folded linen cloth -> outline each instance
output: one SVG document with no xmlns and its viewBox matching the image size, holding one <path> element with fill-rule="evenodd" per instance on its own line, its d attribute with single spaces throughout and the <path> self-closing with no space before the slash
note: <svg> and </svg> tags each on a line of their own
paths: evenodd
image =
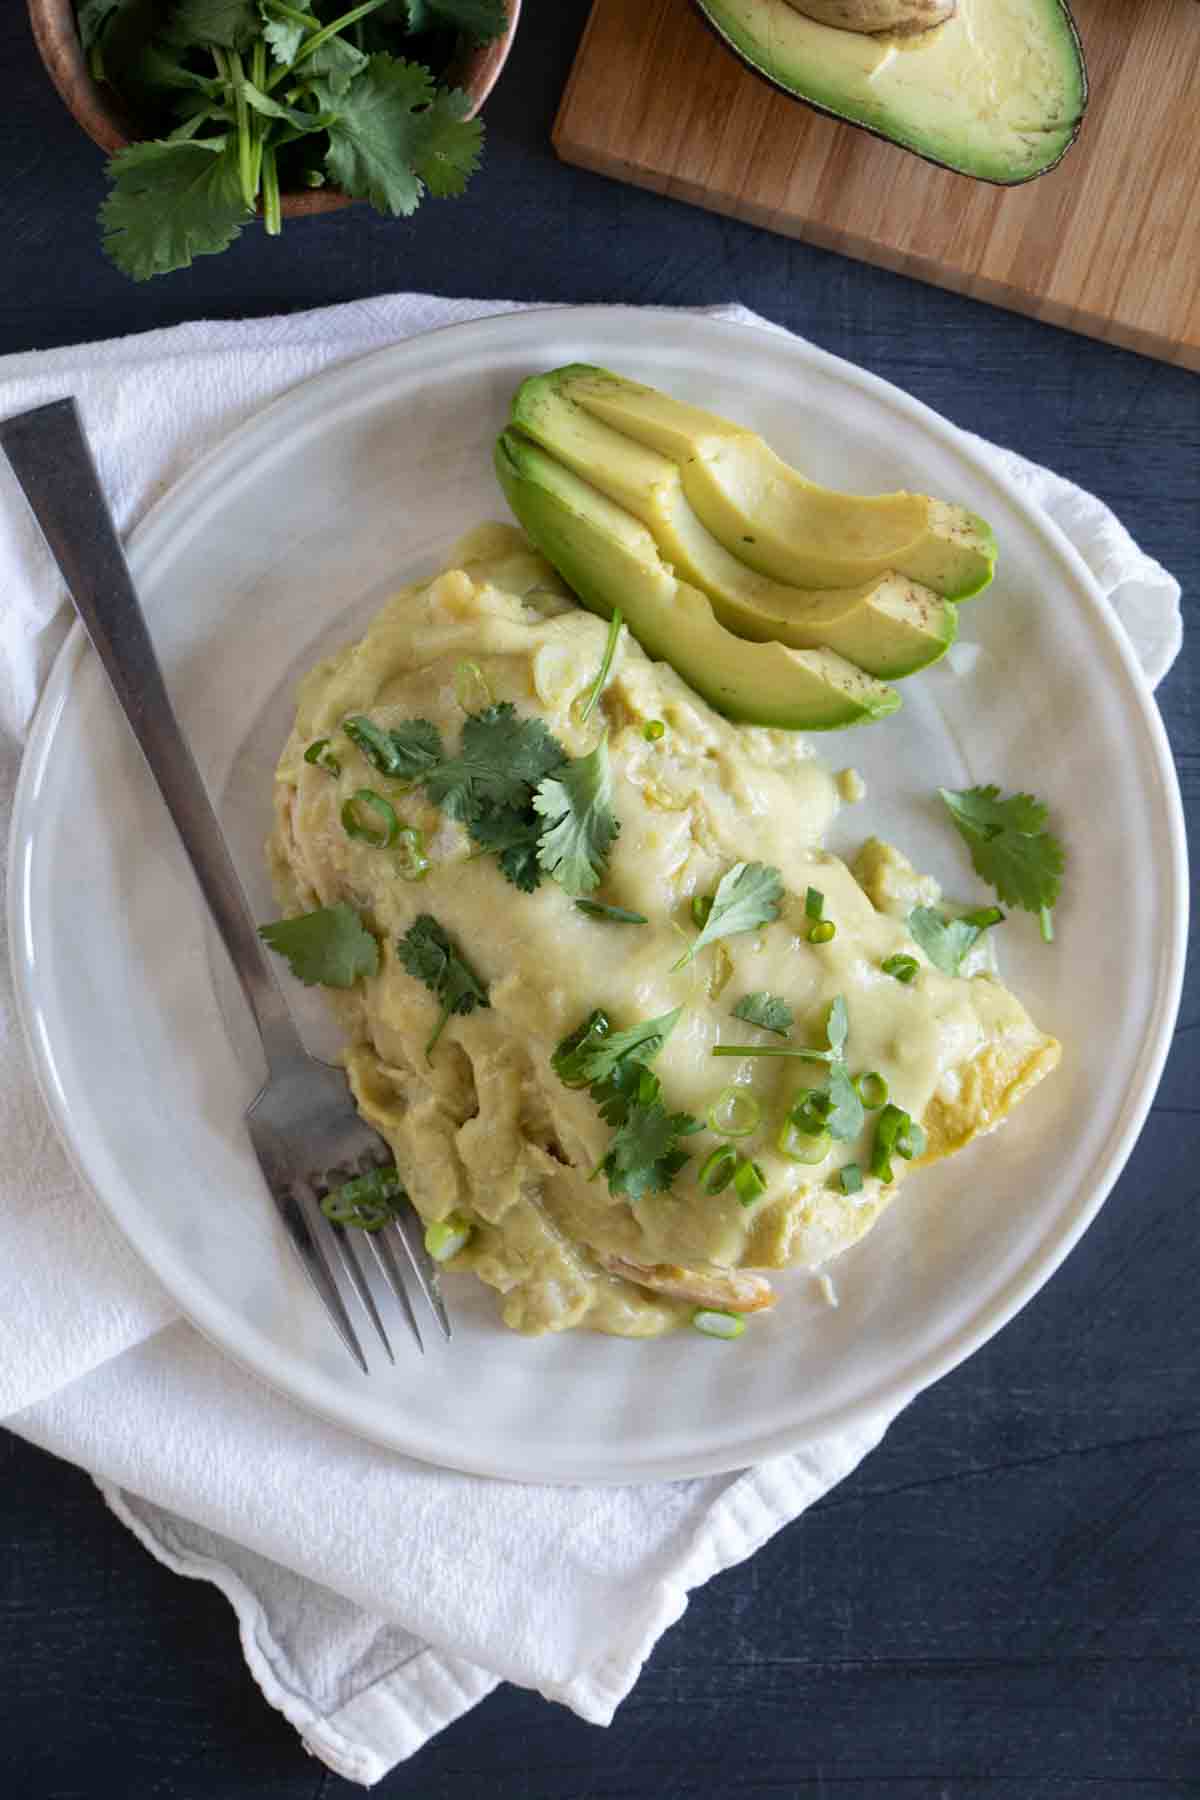
<svg viewBox="0 0 1200 1800">
<path fill-rule="evenodd" d="M 246 1659 L 267 1698 L 292 1721 L 313 1753 L 346 1777 L 369 1786 L 505 1679 L 537 1690 L 595 1723 L 608 1723 L 658 1637 L 684 1611 L 689 1590 L 745 1557 L 849 1473 L 886 1430 L 887 1418 L 741 1474 L 641 1487 L 577 1489 L 516 1486 L 437 1470 L 359 1441 L 267 1390 L 199 1338 L 126 1245 L 74 1172 L 47 1119 L 20 1036 L 6 955 L 0 981 L 0 1418 L 25 1438 L 90 1470 L 111 1507 L 167 1566 L 218 1585 L 236 1609 Z M 78 397 L 121 530 L 128 531 L 166 487 L 259 407 L 316 371 L 434 327 L 515 307 L 401 294 L 302 315 L 242 323 L 199 323 L 109 343 L 0 360 L 0 417 L 71 392 Z M 6 468 L 0 468 L 0 831 L 5 833 L 23 735 L 69 618 L 54 571 Z M 983 447 L 1068 534 L 1108 595 L 1152 683 L 1168 669 L 1181 640 L 1178 584 L 1136 546 L 1103 504 L 1050 472 L 988 445 Z M 713 316 L 764 325 L 741 307 L 724 307 Z M 469 1565 L 448 1547 L 470 1543 Z"/>
</svg>

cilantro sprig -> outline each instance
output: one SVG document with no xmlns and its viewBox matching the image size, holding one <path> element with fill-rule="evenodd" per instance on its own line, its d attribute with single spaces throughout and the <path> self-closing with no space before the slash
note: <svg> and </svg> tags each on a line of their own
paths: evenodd
<svg viewBox="0 0 1200 1800">
<path fill-rule="evenodd" d="M 786 1001 L 765 991 L 756 991 L 746 995 L 733 1007 L 733 1016 L 781 1037 L 788 1037 L 793 1023 L 793 1011 Z"/>
<path fill-rule="evenodd" d="M 910 934 L 936 968 L 948 975 L 958 975 L 965 958 L 984 931 L 1004 920 L 1005 914 L 997 907 L 985 908 L 957 917 L 948 917 L 933 907 L 917 906 L 910 911 L 907 922 Z"/>
<path fill-rule="evenodd" d="M 420 915 L 395 947 L 403 968 L 429 988 L 441 1005 L 441 1013 L 424 1050 L 426 1061 L 430 1061 L 432 1051 L 451 1015 L 468 1015 L 478 1008 L 486 1008 L 490 1005 L 485 985 L 435 918 L 428 913 Z"/>
<path fill-rule="evenodd" d="M 597 888 L 619 827 L 611 808 L 613 784 L 606 739 L 586 756 L 572 760 L 542 720 L 520 716 L 510 702 L 498 702 L 466 717 L 457 753 L 447 754 L 437 727 L 420 718 L 388 731 L 361 714 L 343 720 L 343 729 L 375 769 L 394 779 L 423 785 L 430 802 L 464 825 L 478 848 L 496 855 L 505 878 L 523 892 L 533 892 L 546 872 L 573 898 Z"/>
<path fill-rule="evenodd" d="M 752 930 L 777 919 L 784 890 L 782 879 L 777 868 L 757 862 L 739 862 L 726 872 L 718 885 L 698 936 L 672 967 L 677 970 L 689 964 L 702 949 L 725 937 Z"/>
<path fill-rule="evenodd" d="M 662 1100 L 661 1082 L 649 1067 L 679 1020 L 681 1008 L 614 1033 L 607 1015 L 598 1010 L 559 1044 L 551 1059 L 552 1068 L 567 1087 L 587 1087 L 605 1122 L 614 1128 L 614 1135 L 594 1174 L 605 1173 L 611 1193 L 634 1201 L 651 1192 L 666 1192 L 690 1158 L 679 1142 L 703 1128 L 701 1122 L 688 1112 L 669 1113 Z"/>
<path fill-rule="evenodd" d="M 967 843 L 976 874 L 995 889 L 1002 902 L 1038 914 L 1044 941 L 1053 940 L 1053 909 L 1059 897 L 1066 856 L 1059 840 L 1046 830 L 1048 807 L 1029 793 L 1016 793 L 1003 797 L 995 784 L 958 791 L 938 789 L 958 831 Z"/>
<path fill-rule="evenodd" d="M 113 86 L 152 136 L 117 153 L 109 163 L 110 192 L 99 214 L 105 250 L 121 270 L 140 282 L 226 249 L 260 208 L 268 234 L 281 231 L 281 191 L 333 184 L 391 216 L 410 216 L 426 192 L 438 197 L 461 195 L 480 160 L 483 132 L 464 92 L 441 85 L 429 67 L 404 55 L 414 36 L 434 30 L 457 30 L 480 44 L 500 35 L 507 21 L 505 0 L 179 0 L 82 0 L 76 9 L 80 36 L 93 75 Z"/>
</svg>

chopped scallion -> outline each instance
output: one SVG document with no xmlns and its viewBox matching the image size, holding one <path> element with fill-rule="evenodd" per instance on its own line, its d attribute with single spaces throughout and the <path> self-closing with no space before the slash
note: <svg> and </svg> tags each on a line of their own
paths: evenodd
<svg viewBox="0 0 1200 1800">
<path fill-rule="evenodd" d="M 612 922 L 640 925 L 648 924 L 648 918 L 644 915 L 632 910 L 588 899 L 576 899 L 574 903 L 577 909 L 590 916 Z"/>
<path fill-rule="evenodd" d="M 916 959 L 907 954 L 899 953 L 886 958 L 881 965 L 882 971 L 904 984 L 912 983 L 919 971 L 919 965 Z"/>
<path fill-rule="evenodd" d="M 822 919 L 811 926 L 808 935 L 808 941 L 813 944 L 821 945 L 832 941 L 836 935 L 836 926 L 832 920 Z"/>
<path fill-rule="evenodd" d="M 330 739 L 323 737 L 310 744 L 304 753 L 304 762 L 319 767 L 334 776 L 340 775 L 341 767 L 339 759 L 333 754 Z"/>
<path fill-rule="evenodd" d="M 816 921 L 821 919 L 824 906 L 824 896 L 822 892 L 809 885 L 806 891 L 805 900 L 805 912 L 808 919 Z"/>
<path fill-rule="evenodd" d="M 885 1078 L 876 1071 L 859 1073 L 853 1079 L 853 1085 L 864 1107 L 869 1110 L 875 1110 L 884 1106 L 888 1099 L 889 1091 L 888 1084 Z"/>
<path fill-rule="evenodd" d="M 395 810 L 387 800 L 372 789 L 363 788 L 357 790 L 344 804 L 341 810 L 342 825 L 348 836 L 376 848 L 389 848 L 396 842 L 401 827 Z M 372 813 L 381 821 L 380 829 L 375 829 L 361 820 L 360 809 Z"/>
<path fill-rule="evenodd" d="M 713 899 L 711 895 L 693 897 L 690 904 L 691 917 L 695 925 L 702 930 L 707 923 L 713 907 Z"/>
<path fill-rule="evenodd" d="M 762 1171 L 758 1164 L 744 1158 L 739 1162 L 733 1177 L 733 1185 L 738 1198 L 743 1206 L 750 1206 L 766 1192 L 767 1183 Z"/>
<path fill-rule="evenodd" d="M 738 1165 L 738 1154 L 729 1144 L 723 1144 L 714 1149 L 700 1166 L 697 1178 L 701 1191 L 708 1195 L 715 1195 L 723 1191 L 734 1178 Z"/>
<path fill-rule="evenodd" d="M 823 1161 L 830 1152 L 832 1141 L 829 1131 L 821 1126 L 815 1119 L 810 1122 L 817 1128 L 810 1130 L 796 1120 L 794 1116 L 788 1116 L 778 1136 L 776 1146 L 779 1152 L 793 1162 L 808 1165 L 816 1165 Z"/>
<path fill-rule="evenodd" d="M 395 1165 L 370 1170 L 346 1182 L 322 1198 L 320 1202 L 322 1213 L 335 1224 L 354 1227 L 370 1232 L 377 1231 L 397 1216 L 407 1196 Z"/>
<path fill-rule="evenodd" d="M 473 1236 L 473 1227 L 458 1214 L 452 1213 L 442 1220 L 429 1223 L 424 1234 L 424 1245 L 431 1258 L 438 1263 L 448 1262 L 462 1250 Z"/>
<path fill-rule="evenodd" d="M 659 742 L 666 734 L 666 723 L 660 719 L 653 719 L 647 721 L 643 727 L 642 737 L 648 742 Z"/>
<path fill-rule="evenodd" d="M 692 1316 L 691 1323 L 696 1330 L 711 1337 L 729 1340 L 739 1338 L 745 1331 L 745 1320 L 742 1315 L 714 1309 L 698 1309 Z"/>
<path fill-rule="evenodd" d="M 425 853 L 425 841 L 423 832 L 416 828 L 406 827 L 399 831 L 396 841 L 395 849 L 397 868 L 402 879 L 411 882 L 423 881 L 431 866 L 431 860 Z"/>
<path fill-rule="evenodd" d="M 724 1089 L 708 1112 L 707 1121 L 709 1128 L 720 1135 L 732 1138 L 739 1138 L 751 1135 L 760 1123 L 761 1110 L 757 1101 L 743 1089 L 732 1085 Z"/>
</svg>

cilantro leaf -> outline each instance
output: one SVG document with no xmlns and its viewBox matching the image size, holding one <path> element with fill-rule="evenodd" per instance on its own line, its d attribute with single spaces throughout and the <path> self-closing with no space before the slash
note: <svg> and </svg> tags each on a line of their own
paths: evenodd
<svg viewBox="0 0 1200 1800">
<path fill-rule="evenodd" d="M 260 31 L 261 19 L 255 0 L 177 0 L 164 35 L 167 41 L 184 46 L 206 45 L 238 50 L 247 48 Z"/>
<path fill-rule="evenodd" d="M 368 57 L 343 37 L 335 36 L 327 40 L 311 53 L 297 54 L 296 72 L 301 79 L 319 81 L 324 92 L 318 94 L 319 99 L 336 102 L 342 99 L 357 76 L 368 66 Z"/>
<path fill-rule="evenodd" d="M 689 1160 L 688 1154 L 678 1148 L 678 1138 L 698 1128 L 698 1123 L 688 1113 L 669 1114 L 657 1098 L 648 1103 L 633 1106 L 615 1134 L 602 1164 L 612 1193 L 636 1200 L 651 1192 L 663 1192 L 669 1189 L 675 1176 Z"/>
<path fill-rule="evenodd" d="M 835 1140 L 845 1141 L 856 1138 L 862 1130 L 865 1122 L 865 1111 L 860 1095 L 854 1086 L 844 1061 L 831 1062 L 826 1088 L 831 1107 L 825 1118 L 825 1127 Z"/>
<path fill-rule="evenodd" d="M 489 1003 L 486 987 L 463 957 L 435 918 L 428 913 L 420 915 L 396 946 L 398 956 L 406 971 L 424 983 L 441 1003 L 442 1012 L 425 1047 L 426 1061 L 430 1060 L 432 1050 L 449 1018 L 454 1014 L 468 1015 L 478 1007 L 488 1008 Z"/>
<path fill-rule="evenodd" d="M 570 895 L 586 894 L 599 885 L 606 858 L 620 828 L 611 810 L 613 783 L 606 736 L 589 755 L 565 763 L 556 775 L 544 777 L 533 796 L 533 809 L 546 822 L 538 852 L 540 865 Z"/>
<path fill-rule="evenodd" d="M 263 36 L 275 60 L 285 65 L 293 63 L 304 38 L 320 29 L 320 21 L 303 5 L 290 6 L 288 16 L 281 16 L 269 0 L 263 0 L 262 8 L 264 19 Z M 302 13 L 304 24 L 295 16 Z"/>
<path fill-rule="evenodd" d="M 629 1060 L 646 1064 L 653 1060 L 670 1036 L 682 1013 L 682 1007 L 677 1007 L 666 1014 L 638 1023 L 623 1031 L 608 1033 L 593 1047 L 586 1051 L 577 1068 L 578 1076 L 588 1084 L 602 1083 L 610 1077 L 620 1063 Z"/>
<path fill-rule="evenodd" d="M 960 791 L 938 790 L 955 824 L 970 849 L 972 865 L 980 878 L 995 888 L 1002 902 L 1042 915 L 1044 936 L 1051 910 L 1058 900 L 1066 858 L 1061 843 L 1045 829 L 1047 807 L 1030 794 L 1018 793 L 1002 798 L 998 787 L 991 785 Z"/>
<path fill-rule="evenodd" d="M 481 119 L 465 117 L 470 108 L 470 98 L 459 89 L 440 89 L 423 117 L 413 159 L 416 172 L 433 196 L 443 198 L 460 196 L 478 167 L 482 156 L 484 129 Z"/>
<path fill-rule="evenodd" d="M 484 808 L 466 821 L 471 837 L 480 847 L 497 855 L 501 870 L 510 883 L 523 892 L 534 892 L 540 884 L 542 872 L 538 854 L 542 825 L 531 810 L 505 806 Z"/>
<path fill-rule="evenodd" d="M 936 968 L 951 976 L 959 974 L 962 962 L 983 932 L 992 924 L 1002 922 L 1004 916 L 998 908 L 957 918 L 949 918 L 932 907 L 918 906 L 910 911 L 907 922 L 910 934 Z"/>
<path fill-rule="evenodd" d="M 784 887 L 778 869 L 758 862 L 742 862 L 734 865 L 722 878 L 716 890 L 706 922 L 691 946 L 673 966 L 676 970 L 689 964 L 700 951 L 719 939 L 753 929 L 778 918 Z"/>
<path fill-rule="evenodd" d="M 831 1003 L 826 1023 L 826 1034 L 830 1051 L 835 1058 L 843 1055 L 848 1035 L 849 1023 L 847 1004 L 843 995 L 838 994 Z"/>
<path fill-rule="evenodd" d="M 531 788 L 566 761 L 566 753 L 541 720 L 519 718 L 511 702 L 500 702 L 466 719 L 458 754 L 443 761 L 425 778 L 428 797 L 451 817 L 467 822 L 491 807 L 527 807 Z"/>
<path fill-rule="evenodd" d="M 293 975 L 306 985 L 318 984 L 344 989 L 351 988 L 360 977 L 375 976 L 379 967 L 379 948 L 376 939 L 362 923 L 355 909 L 345 902 L 260 926 L 259 935 L 271 949 L 287 958 Z"/>
<path fill-rule="evenodd" d="M 497 37 L 504 31 L 507 23 L 505 0 L 400 0 L 394 11 L 402 10 L 407 14 L 408 29 L 414 33 L 449 27 L 471 36 L 474 41 L 481 44 Z M 384 8 L 385 15 L 394 9 Z"/>
<path fill-rule="evenodd" d="M 733 1009 L 734 1016 L 782 1037 L 788 1036 L 793 1022 L 792 1010 L 786 1001 L 765 991 L 757 991 L 744 996 Z"/>
<path fill-rule="evenodd" d="M 100 41 L 112 17 L 130 4 L 130 0 L 82 0 L 77 9 L 77 25 L 81 47 L 85 54 Z"/>
<path fill-rule="evenodd" d="M 236 239 L 251 214 L 243 199 L 236 149 L 228 144 L 151 141 L 132 144 L 112 158 L 107 169 L 113 186 L 99 211 L 105 249 L 120 270 L 139 282 L 166 271 L 190 266 L 195 256 L 220 252 Z"/>
<path fill-rule="evenodd" d="M 424 189 L 413 165 L 426 133 L 425 112 L 435 98 L 435 84 L 429 71 L 421 65 L 377 52 L 342 93 L 330 97 L 339 116 L 329 129 L 330 147 L 325 160 L 329 175 L 348 193 L 393 216 L 408 216 L 416 209 Z"/>
</svg>

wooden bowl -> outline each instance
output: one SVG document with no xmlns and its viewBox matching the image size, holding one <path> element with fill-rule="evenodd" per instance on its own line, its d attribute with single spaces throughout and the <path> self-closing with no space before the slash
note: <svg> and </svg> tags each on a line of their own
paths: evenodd
<svg viewBox="0 0 1200 1800">
<path fill-rule="evenodd" d="M 92 79 L 78 36 L 73 0 L 28 0 L 34 38 L 50 78 L 73 117 L 93 141 L 110 155 L 139 138 L 138 127 L 113 89 Z M 444 77 L 446 84 L 464 89 L 470 99 L 469 118 L 477 114 L 491 91 L 509 54 L 519 17 L 521 0 L 507 0 L 508 24 L 501 36 L 481 48 L 463 39 Z M 353 203 L 352 197 L 333 187 L 282 194 L 281 214 L 294 218 L 333 211 Z"/>
</svg>

